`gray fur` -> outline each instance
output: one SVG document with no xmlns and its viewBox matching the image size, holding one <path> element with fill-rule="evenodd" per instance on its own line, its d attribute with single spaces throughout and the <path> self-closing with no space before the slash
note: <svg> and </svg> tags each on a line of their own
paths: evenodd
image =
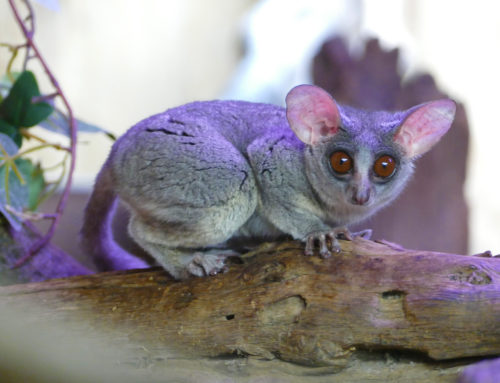
<svg viewBox="0 0 500 383">
<path fill-rule="evenodd" d="M 394 133 L 406 117 L 407 113 L 369 112 L 339 106 L 342 123 L 341 131 L 330 139 L 313 146 L 306 145 L 295 136 L 288 123 L 285 109 L 272 105 L 233 101 L 209 101 L 192 103 L 168 110 L 139 122 L 117 141 L 99 175 L 86 211 L 82 235 L 84 247 L 101 269 L 122 269 L 147 266 L 116 246 L 111 236 L 109 222 L 117 196 L 131 211 L 129 230 L 131 237 L 176 278 L 214 274 L 222 269 L 228 243 L 243 243 L 247 240 L 270 240 L 286 234 L 303 241 L 322 233 L 342 233 L 342 227 L 364 219 L 391 201 L 401 192 L 412 173 L 412 159 L 405 157 L 403 148 L 393 142 Z M 356 167 L 353 177 L 360 177 L 356 182 L 366 182 L 373 192 L 368 204 L 355 206 L 350 199 L 352 182 L 338 179 L 332 173 L 327 156 L 336 148 L 350 149 Z M 398 169 L 388 182 L 374 183 L 370 174 L 375 155 L 388 152 L 397 159 Z"/>
</svg>

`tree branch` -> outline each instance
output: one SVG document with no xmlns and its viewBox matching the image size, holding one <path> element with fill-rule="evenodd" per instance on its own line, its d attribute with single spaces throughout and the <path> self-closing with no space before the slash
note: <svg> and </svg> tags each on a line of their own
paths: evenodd
<svg viewBox="0 0 500 383">
<path fill-rule="evenodd" d="M 500 355 L 500 259 L 408 250 L 356 238 L 354 242 L 342 241 L 343 252 L 328 259 L 303 256 L 303 245 L 295 242 L 265 245 L 243 258 L 243 264 L 233 264 L 227 273 L 208 278 L 194 278 L 184 282 L 174 281 L 162 270 L 156 269 L 108 273 L 49 281 L 41 283 L 5 287 L 0 289 L 0 303 L 32 310 L 35 318 L 67 323 L 84 321 L 85 325 L 74 328 L 100 328 L 113 340 L 126 338 L 145 347 L 174 349 L 177 353 L 202 356 L 250 355 L 268 359 L 276 358 L 310 366 L 345 366 L 360 353 L 370 350 L 403 350 L 425 355 L 435 360 Z M 35 302 L 45 302 L 41 308 Z"/>
</svg>

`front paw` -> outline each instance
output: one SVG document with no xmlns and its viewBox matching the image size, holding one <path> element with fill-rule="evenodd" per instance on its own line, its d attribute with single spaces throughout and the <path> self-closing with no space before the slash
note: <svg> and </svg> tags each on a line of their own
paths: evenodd
<svg viewBox="0 0 500 383">
<path fill-rule="evenodd" d="M 314 255 L 314 251 L 316 243 L 318 244 L 320 258 L 326 258 L 330 257 L 332 252 L 338 253 L 342 250 L 338 239 L 352 240 L 356 236 L 360 235 L 365 237 L 371 235 L 371 230 L 365 230 L 359 233 L 352 233 L 345 227 L 341 227 L 326 231 L 313 232 L 307 235 L 306 240 L 305 253 L 308 257 Z"/>
</svg>

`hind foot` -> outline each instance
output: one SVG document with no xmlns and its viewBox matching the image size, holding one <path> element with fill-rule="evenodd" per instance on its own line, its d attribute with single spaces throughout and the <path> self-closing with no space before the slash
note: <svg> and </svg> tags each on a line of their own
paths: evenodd
<svg viewBox="0 0 500 383">
<path fill-rule="evenodd" d="M 221 273 L 225 272 L 229 269 L 226 264 L 226 259 L 229 257 L 237 256 L 236 252 L 230 251 L 225 252 L 222 250 L 213 253 L 209 253 L 199 252 L 195 253 L 191 261 L 187 264 L 186 268 L 189 274 L 192 276 L 202 277 L 207 276 L 212 276 Z"/>
</svg>

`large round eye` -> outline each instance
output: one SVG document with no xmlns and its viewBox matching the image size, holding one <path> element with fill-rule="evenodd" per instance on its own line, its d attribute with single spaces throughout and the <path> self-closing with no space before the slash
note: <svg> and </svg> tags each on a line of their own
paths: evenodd
<svg viewBox="0 0 500 383">
<path fill-rule="evenodd" d="M 343 151 L 336 151 L 331 155 L 330 160 L 331 166 L 334 171 L 339 174 L 346 174 L 352 169 L 353 165 L 353 160 L 348 154 Z"/>
<path fill-rule="evenodd" d="M 375 175 L 381 178 L 386 178 L 390 177 L 394 173 L 396 166 L 396 162 L 393 157 L 387 155 L 383 155 L 376 160 L 374 164 L 373 169 Z"/>
</svg>

